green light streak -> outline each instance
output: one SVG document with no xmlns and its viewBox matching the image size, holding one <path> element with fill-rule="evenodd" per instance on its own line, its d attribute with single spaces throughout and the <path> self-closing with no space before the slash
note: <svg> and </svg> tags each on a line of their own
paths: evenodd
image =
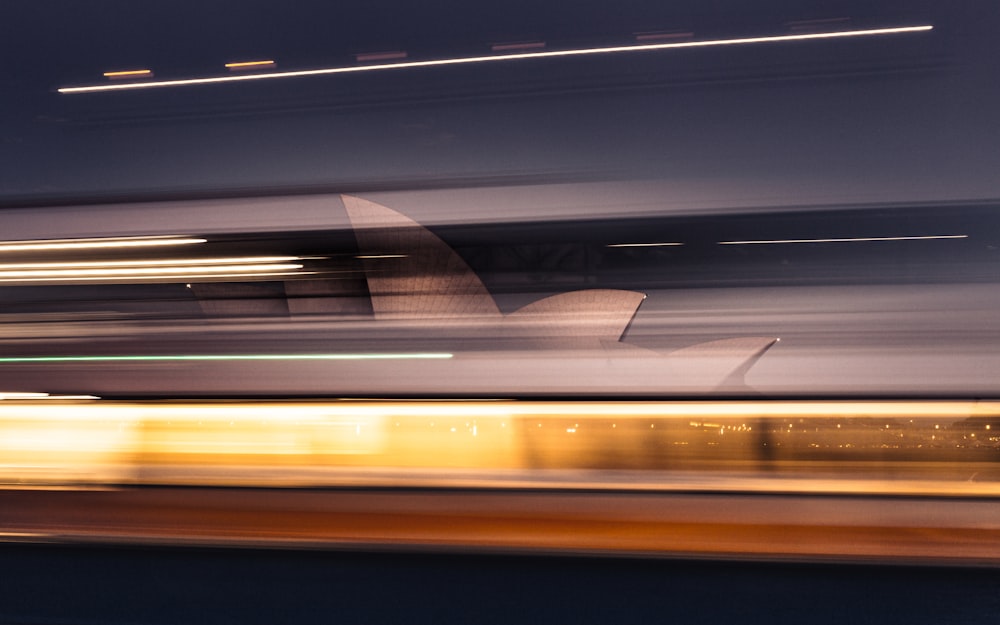
<svg viewBox="0 0 1000 625">
<path fill-rule="evenodd" d="M 0 363 L 48 363 L 71 362 L 143 362 L 200 361 L 324 361 L 395 360 L 419 360 L 450 359 L 454 355 L 449 353 L 344 353 L 342 354 L 269 354 L 247 355 L 121 355 L 99 356 L 46 356 L 24 357 L 0 357 Z"/>
</svg>

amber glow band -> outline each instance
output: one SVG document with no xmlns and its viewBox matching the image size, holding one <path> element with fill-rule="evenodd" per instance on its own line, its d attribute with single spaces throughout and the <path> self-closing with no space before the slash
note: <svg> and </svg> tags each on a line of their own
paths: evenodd
<svg viewBox="0 0 1000 625">
<path fill-rule="evenodd" d="M 857 30 L 693 41 L 678 41 L 663 43 L 527 52 L 418 61 L 411 61 L 358 66 L 346 66 L 308 70 L 290 71 L 184 79 L 149 81 L 58 88 L 58 92 L 65 94 L 197 85 L 255 80 L 290 78 L 388 70 L 483 63 L 493 63 L 520 60 L 608 54 L 688 48 L 713 47 L 845 38 L 902 34 L 929 31 L 933 29 L 932 25 Z"/>
</svg>

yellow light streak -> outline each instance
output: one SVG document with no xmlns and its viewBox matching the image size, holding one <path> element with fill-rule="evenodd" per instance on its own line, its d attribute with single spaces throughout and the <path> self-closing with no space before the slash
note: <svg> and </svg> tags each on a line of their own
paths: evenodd
<svg viewBox="0 0 1000 625">
<path fill-rule="evenodd" d="M 226 63 L 225 67 L 229 69 L 245 69 L 257 67 L 266 67 L 275 65 L 274 60 L 260 60 L 256 61 L 250 61 Z"/>
<path fill-rule="evenodd" d="M 703 402 L 643 401 L 388 401 L 351 399 L 316 401 L 16 401 L 0 402 L 0 484 L 119 484 L 137 479 L 151 483 L 313 486 L 325 484 L 428 483 L 457 485 L 469 476 L 464 471 L 487 470 L 482 479 L 529 483 L 534 487 L 594 487 L 691 488 L 690 480 L 673 481 L 653 472 L 649 481 L 608 479 L 611 474 L 580 473 L 581 479 L 545 479 L 533 458 L 545 457 L 547 466 L 578 467 L 585 448 L 598 453 L 604 444 L 639 444 L 652 434 L 670 437 L 684 431 L 736 433 L 751 441 L 760 419 L 777 419 L 773 426 L 786 431 L 792 418 L 795 432 L 810 432 L 813 418 L 821 428 L 829 427 L 831 418 L 843 419 L 845 427 L 835 434 L 837 442 L 851 431 L 864 435 L 871 419 L 921 420 L 913 431 L 927 433 L 934 421 L 944 422 L 937 434 L 961 430 L 964 419 L 1000 415 L 999 401 L 707 401 Z M 837 492 L 858 487 L 886 492 L 1000 495 L 1000 485 L 994 480 L 956 482 L 950 472 L 922 478 L 927 463 L 914 462 L 918 475 L 886 481 L 881 467 L 858 473 L 859 464 L 847 459 L 842 474 L 829 476 L 829 467 L 789 480 L 775 481 L 778 475 L 757 470 L 713 477 L 698 463 L 690 474 L 699 476 L 696 488 Z M 240 360 L 451 358 L 451 354 L 279 354 L 273 355 L 101 356 L 4 358 L 12 363 Z M 526 482 L 515 474 L 506 469 L 531 470 Z M 406 471 L 409 466 L 432 472 L 415 475 Z M 681 437 L 672 445 L 695 445 Z"/>
<path fill-rule="evenodd" d="M 69 249 L 93 249 L 116 248 L 148 247 L 186 245 L 207 243 L 206 239 L 200 238 L 171 236 L 155 237 L 119 237 L 68 239 L 36 240 L 14 241 L 0 242 L 0 252 L 64 250 Z"/>
<path fill-rule="evenodd" d="M 102 75 L 108 78 L 125 78 L 145 76 L 152 76 L 152 71 L 148 69 L 142 69 L 138 70 L 129 70 L 105 72 Z"/>
<path fill-rule="evenodd" d="M 788 244 L 811 243 L 867 242 L 890 241 L 940 240 L 943 239 L 965 239 L 970 235 L 928 235 L 925 236 L 869 237 L 847 238 L 790 239 L 774 240 L 753 240 L 731 241 L 721 241 L 717 243 L 720 245 L 743 245 L 766 244 Z"/>
<path fill-rule="evenodd" d="M 59 88 L 57 92 L 66 94 L 135 89 L 198 85 L 253 80 L 291 78 L 402 69 L 551 58 L 691 48 L 728 46 L 888 35 L 932 31 L 933 25 L 916 26 L 785 35 L 661 43 L 530 52 L 391 63 L 357 66 L 345 66 L 319 69 L 196 78 L 125 83 L 110 85 L 106 84 Z"/>
</svg>

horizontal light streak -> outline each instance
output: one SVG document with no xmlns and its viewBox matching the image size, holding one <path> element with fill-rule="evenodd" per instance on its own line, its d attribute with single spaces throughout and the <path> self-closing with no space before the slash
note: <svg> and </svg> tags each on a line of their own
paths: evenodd
<svg viewBox="0 0 1000 625">
<path fill-rule="evenodd" d="M 354 258 L 361 259 L 382 259 L 405 258 L 409 256 L 405 254 L 381 254 L 377 255 L 359 255 Z"/>
<path fill-rule="evenodd" d="M 211 272 L 207 273 L 187 273 L 175 275 L 127 276 L 68 277 L 0 279 L 0 284 L 55 282 L 66 283 L 93 282 L 97 281 L 106 282 L 123 281 L 142 282 L 163 281 L 174 282 L 204 279 L 209 280 L 214 280 L 234 278 L 252 278 L 256 279 L 277 277 L 313 275 L 319 272 L 303 271 L 289 271 L 287 272 L 226 273 Z M 238 267 L 232 267 L 231 269 L 238 269 Z"/>
<path fill-rule="evenodd" d="M 304 265 L 291 263 L 273 263 L 271 264 L 248 264 L 235 267 L 230 266 L 206 267 L 201 266 L 191 267 L 132 267 L 81 269 L 17 270 L 0 271 L 0 281 L 12 278 L 49 278 L 108 277 L 143 276 L 164 276 L 185 275 L 193 273 L 204 274 L 232 272 L 235 268 L 244 273 L 287 271 L 301 269 Z"/>
<path fill-rule="evenodd" d="M 603 418 L 613 416 L 650 418 L 729 417 L 810 417 L 815 418 L 873 416 L 890 418 L 945 417 L 964 418 L 969 416 L 995 414 L 1000 405 L 995 402 L 851 402 L 746 401 L 742 402 L 503 402 L 470 404 L 460 403 L 438 403 L 412 404 L 399 402 L 370 404 L 371 412 L 425 416 L 571 416 Z M 352 412 L 366 413 L 366 406 L 352 407 Z"/>
<path fill-rule="evenodd" d="M 17 400 L 28 399 L 37 399 L 47 397 L 48 393 L 30 392 L 0 392 L 0 400 L 8 400 L 13 399 Z"/>
<path fill-rule="evenodd" d="M 170 246 L 199 244 L 208 242 L 202 238 L 171 236 L 158 236 L 156 237 L 120 237 L 98 238 L 35 240 L 0 242 L 0 252 L 64 250 L 71 249 L 95 249 Z"/>
<path fill-rule="evenodd" d="M 292 256 L 275 256 L 271 257 L 244 257 L 189 259 L 164 259 L 121 261 L 54 262 L 50 263 L 0 263 L 0 270 L 23 269 L 37 268 L 38 269 L 75 268 L 98 267 L 96 268 L 132 267 L 184 266 L 191 265 L 203 266 L 216 265 L 239 265 L 299 261 L 302 257 Z"/>
<path fill-rule="evenodd" d="M 889 35 L 930 31 L 934 27 L 930 25 L 916 26 L 753 37 L 660 43 L 561 50 L 528 52 L 378 64 L 358 66 L 345 66 L 319 69 L 221 76 L 201 78 L 149 81 L 133 83 L 107 84 L 59 88 L 58 92 L 66 94 L 131 89 L 144 89 L 270 79 L 291 78 L 413 68 L 499 62 L 521 60 L 663 50 L 671 49 L 729 46 L 813 40 Z"/>
<path fill-rule="evenodd" d="M 683 246 L 685 243 L 677 242 L 654 242 L 650 243 L 627 243 L 609 244 L 605 247 L 612 248 L 644 247 L 660 247 Z"/>
<path fill-rule="evenodd" d="M 96 400 L 101 398 L 93 395 L 50 395 L 47 393 L 12 393 L 0 392 L 0 401 L 33 401 L 56 400 L 62 400 L 66 401 L 73 400 Z"/>
<path fill-rule="evenodd" d="M 463 400 L 352 400 L 325 402 L 268 402 L 266 406 L 253 401 L 229 404 L 203 403 L 162 404 L 155 409 L 177 413 L 177 417 L 193 413 L 198 420 L 212 412 L 241 415 L 251 419 L 259 416 L 275 419 L 295 420 L 299 414 L 313 414 L 330 417 L 405 416 L 440 418 L 508 417 L 513 418 L 553 417 L 592 418 L 603 420 L 610 417 L 641 419 L 675 419 L 689 424 L 693 417 L 702 428 L 708 419 L 813 418 L 821 419 L 836 418 L 854 419 L 869 417 L 910 420 L 939 418 L 959 420 L 1000 414 L 1000 401 L 899 401 L 895 400 L 835 401 L 764 400 L 759 401 L 559 401 Z M 0 363 L 115 361 L 226 360 L 445 360 L 453 358 L 451 353 L 344 353 L 336 354 L 125 356 L 0 357 Z"/>
<path fill-rule="evenodd" d="M 216 354 L 178 355 L 117 355 L 8 357 L 0 357 L 0 363 L 56 363 L 79 362 L 153 362 L 186 361 L 353 361 L 376 360 L 439 360 L 452 358 L 454 354 L 448 353 L 338 353 L 336 354 L 242 354 L 220 355 Z"/>
<path fill-rule="evenodd" d="M 847 238 L 790 239 L 768 240 L 719 241 L 718 245 L 745 245 L 768 244 L 825 243 L 856 242 L 897 241 L 926 240 L 959 239 L 965 239 L 970 235 L 928 235 L 925 236 L 869 237 Z"/>
<path fill-rule="evenodd" d="M 226 63 L 225 67 L 232 70 L 249 69 L 257 67 L 265 67 L 274 66 L 275 62 L 272 60 L 258 60 L 256 61 L 247 61 Z"/>
<path fill-rule="evenodd" d="M 103 76 L 107 78 L 126 78 L 146 76 L 152 76 L 152 71 L 148 69 L 140 69 L 138 70 L 132 70 L 116 71 L 104 72 Z"/>
<path fill-rule="evenodd" d="M 689 420 L 693 417 L 703 418 L 856 418 L 860 416 L 903 419 L 918 418 L 946 418 L 963 419 L 968 417 L 997 415 L 1000 410 L 1000 401 L 801 401 L 653 402 L 611 401 L 586 402 L 482 401 L 375 401 L 367 402 L 344 401 L 324 406 L 325 412 L 342 411 L 348 415 L 389 415 L 439 417 L 563 417 L 605 419 L 609 417 Z"/>
</svg>

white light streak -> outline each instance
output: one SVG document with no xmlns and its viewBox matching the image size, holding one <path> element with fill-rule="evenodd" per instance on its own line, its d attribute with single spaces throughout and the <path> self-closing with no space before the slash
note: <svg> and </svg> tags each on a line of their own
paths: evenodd
<svg viewBox="0 0 1000 625">
<path fill-rule="evenodd" d="M 185 245 L 207 243 L 206 239 L 198 238 L 171 236 L 160 237 L 122 237 L 100 238 L 66 239 L 0 242 L 0 252 L 29 251 L 40 251 L 74 249 L 128 248 L 133 247 L 144 247 Z"/>
<path fill-rule="evenodd" d="M 0 392 L 0 400 L 8 400 L 37 399 L 47 397 L 49 393 L 31 392 Z"/>
<path fill-rule="evenodd" d="M 275 263 L 271 264 L 249 264 L 232 267 L 225 266 L 217 267 L 135 267 L 82 269 L 17 270 L 0 271 L 0 280 L 11 278 L 56 278 L 136 276 L 170 276 L 195 273 L 208 274 L 216 272 L 221 273 L 231 272 L 235 269 L 243 273 L 286 271 L 300 269 L 304 266 L 300 264 L 288 263 Z"/>
<path fill-rule="evenodd" d="M 384 259 L 401 258 L 405 258 L 409 255 L 401 254 L 382 254 L 378 255 L 359 255 L 354 258 L 361 259 Z"/>
<path fill-rule="evenodd" d="M 287 271 L 289 272 L 223 273 L 210 272 L 202 273 L 187 273 L 179 275 L 117 276 L 103 275 L 95 277 L 64 277 L 0 279 L 0 284 L 17 283 L 61 282 L 65 283 L 90 282 L 130 281 L 135 282 L 157 282 L 164 281 L 173 282 L 197 280 L 214 280 L 233 278 L 252 278 L 256 279 L 277 277 L 314 275 L 319 272 L 299 271 Z M 233 267 L 228 269 L 239 269 L 239 267 Z"/>
<path fill-rule="evenodd" d="M 932 25 L 783 35 L 694 41 L 678 41 L 662 43 L 529 52 L 378 64 L 359 66 L 346 66 L 318 69 L 195 78 L 81 86 L 59 88 L 58 92 L 65 94 L 197 85 L 255 80 L 291 78 L 389 70 L 535 59 L 649 51 L 683 48 L 713 47 L 843 38 L 875 36 L 922 32 L 932 30 Z"/>
<path fill-rule="evenodd" d="M 718 242 L 719 245 L 745 245 L 768 244 L 825 243 L 856 242 L 897 241 L 928 240 L 957 239 L 965 239 L 970 235 L 928 235 L 926 236 L 907 236 L 883 237 L 838 238 L 800 239 L 765 240 L 722 241 Z"/>
<path fill-rule="evenodd" d="M 680 242 L 654 242 L 652 243 L 627 243 L 609 244 L 605 247 L 612 248 L 644 247 L 660 247 L 679 246 L 683 246 L 684 244 Z"/>
<path fill-rule="evenodd" d="M 215 265 L 239 265 L 296 261 L 301 260 L 298 256 L 275 256 L 273 257 L 245 257 L 190 259 L 164 259 L 121 261 L 56 262 L 48 263 L 0 263 L 0 270 L 25 269 L 89 268 L 140 267 L 173 266 L 198 265 L 202 266 Z"/>
<path fill-rule="evenodd" d="M 149 362 L 172 361 L 332 361 L 387 360 L 429 360 L 452 359 L 453 353 L 428 353 L 414 352 L 412 353 L 353 353 L 299 354 L 230 354 L 134 355 L 55 356 L 9 357 L 0 357 L 0 363 L 47 363 L 70 362 Z"/>
<path fill-rule="evenodd" d="M 33 392 L 0 392 L 0 401 L 8 400 L 9 401 L 26 401 L 49 400 L 91 400 L 100 399 L 100 397 L 92 395 L 51 395 L 47 393 Z"/>
</svg>

